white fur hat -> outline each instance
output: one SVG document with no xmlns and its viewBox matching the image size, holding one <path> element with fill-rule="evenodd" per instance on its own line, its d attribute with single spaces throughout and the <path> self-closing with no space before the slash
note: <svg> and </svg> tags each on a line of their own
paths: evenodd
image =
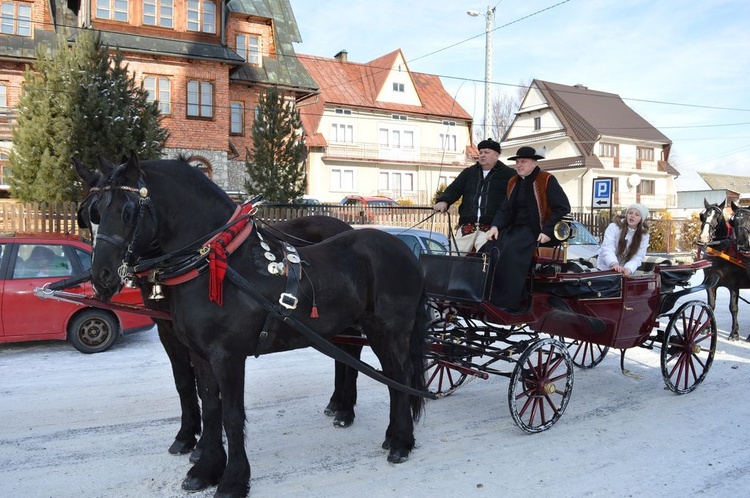
<svg viewBox="0 0 750 498">
<path fill-rule="evenodd" d="M 626 213 L 632 209 L 637 209 L 640 213 L 642 220 L 642 222 L 645 222 L 649 216 L 649 212 L 648 208 L 643 205 L 638 203 L 635 203 L 630 205 L 627 209 L 625 213 Z"/>
</svg>

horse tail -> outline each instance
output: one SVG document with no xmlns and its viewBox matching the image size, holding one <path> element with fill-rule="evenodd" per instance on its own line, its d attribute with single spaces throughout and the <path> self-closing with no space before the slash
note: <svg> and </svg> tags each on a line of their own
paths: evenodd
<svg viewBox="0 0 750 498">
<path fill-rule="evenodd" d="M 426 390 L 425 373 L 425 361 L 427 350 L 427 335 L 429 318 L 426 293 L 423 290 L 418 306 L 414 325 L 410 340 L 410 359 L 412 372 L 411 381 L 411 387 L 422 392 Z M 410 395 L 410 402 L 413 422 L 418 422 L 424 410 L 425 398 L 417 395 Z"/>
</svg>

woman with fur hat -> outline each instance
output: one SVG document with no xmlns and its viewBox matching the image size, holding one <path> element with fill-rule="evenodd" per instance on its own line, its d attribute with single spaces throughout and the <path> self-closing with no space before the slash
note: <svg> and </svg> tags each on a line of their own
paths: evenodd
<svg viewBox="0 0 750 498">
<path fill-rule="evenodd" d="M 649 215 L 648 209 L 643 204 L 633 204 L 628 207 L 624 218 L 617 219 L 608 226 L 598 255 L 597 266 L 598 270 L 613 270 L 626 275 L 632 275 L 644 260 L 649 243 L 648 227 L 645 223 Z"/>
</svg>

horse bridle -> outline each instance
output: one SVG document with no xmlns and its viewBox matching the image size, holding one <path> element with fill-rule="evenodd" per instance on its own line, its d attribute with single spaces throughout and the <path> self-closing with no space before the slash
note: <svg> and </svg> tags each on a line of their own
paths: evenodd
<svg viewBox="0 0 750 498">
<path fill-rule="evenodd" d="M 713 211 L 718 215 L 714 218 L 718 222 L 714 225 L 711 224 L 708 219 L 708 215 L 704 212 L 700 215 L 702 223 L 700 229 L 700 233 L 702 233 L 705 226 L 708 225 L 710 232 L 710 238 L 709 242 L 713 239 L 717 229 L 719 225 L 720 220 L 723 220 L 723 210 L 719 206 L 715 205 L 710 205 L 707 210 L 708 212 Z"/>
</svg>

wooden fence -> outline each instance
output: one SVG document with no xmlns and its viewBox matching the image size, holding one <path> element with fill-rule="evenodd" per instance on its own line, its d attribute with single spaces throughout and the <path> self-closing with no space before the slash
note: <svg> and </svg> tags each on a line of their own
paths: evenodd
<svg viewBox="0 0 750 498">
<path fill-rule="evenodd" d="M 449 235 L 450 225 L 455 226 L 458 220 L 457 206 L 452 206 L 449 211 L 449 215 L 440 213 L 435 214 L 430 207 L 365 207 L 330 205 L 304 206 L 299 205 L 260 205 L 257 216 L 269 224 L 314 214 L 332 216 L 343 220 L 353 225 L 370 225 L 412 227 L 429 230 Z M 76 221 L 77 203 L 48 204 L 44 203 L 21 203 L 13 201 L 1 201 L 0 206 L 0 232 L 80 234 Z M 666 219 L 652 220 L 652 239 L 656 242 L 656 228 L 662 240 L 658 252 L 678 252 L 691 250 L 695 220 Z M 573 213 L 574 218 L 581 222 L 600 242 L 608 222 L 591 213 Z"/>
<path fill-rule="evenodd" d="M 39 203 L 22 203 L 14 201 L 2 201 L 0 205 L 0 232 L 7 233 L 45 233 L 78 234 L 79 230 L 76 221 L 77 203 L 59 203 L 55 204 Z"/>
</svg>

